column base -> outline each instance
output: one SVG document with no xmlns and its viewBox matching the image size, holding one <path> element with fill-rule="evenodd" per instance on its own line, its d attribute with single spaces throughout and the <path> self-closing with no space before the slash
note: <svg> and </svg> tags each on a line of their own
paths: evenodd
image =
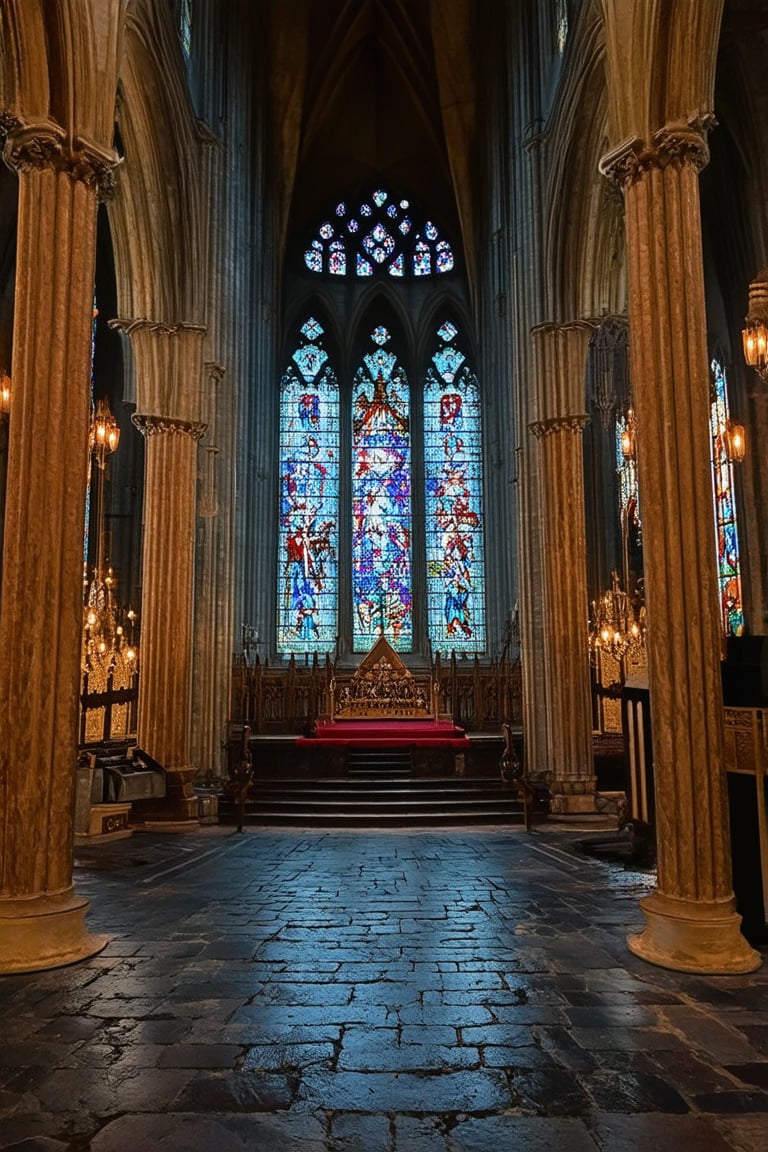
<svg viewBox="0 0 768 1152">
<path fill-rule="evenodd" d="M 59 967 L 93 956 L 102 950 L 109 941 L 109 936 L 93 935 L 87 929 L 84 921 L 89 901 L 78 896 L 71 890 L 65 894 L 54 896 L 43 895 L 23 900 L 0 900 L 0 974 L 19 973 Z"/>
<path fill-rule="evenodd" d="M 553 779 L 550 788 L 551 797 L 550 804 L 550 812 L 554 815 L 591 814 L 596 813 L 596 777 L 592 776 L 584 780 L 573 781 Z"/>
<path fill-rule="evenodd" d="M 713 903 L 671 898 L 656 892 L 640 901 L 640 907 L 647 923 L 642 933 L 628 937 L 627 942 L 630 951 L 647 962 L 677 971 L 711 975 L 755 972 L 762 964 L 762 956 L 750 946 L 740 931 L 741 918 L 735 910 L 734 898 Z"/>
</svg>

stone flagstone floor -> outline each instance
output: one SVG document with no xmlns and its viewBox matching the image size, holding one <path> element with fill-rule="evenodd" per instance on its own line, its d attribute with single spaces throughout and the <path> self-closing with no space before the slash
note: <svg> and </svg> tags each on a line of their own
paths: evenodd
<svg viewBox="0 0 768 1152">
<path fill-rule="evenodd" d="M 78 853 L 76 889 L 91 898 L 90 927 L 111 937 L 106 950 L 89 961 L 51 972 L 0 978 L 0 1148 L 32 1152 L 125 1152 L 144 1148 L 169 1152 L 549 1152 L 715 1152 L 768 1150 L 768 967 L 744 977 L 691 977 L 648 966 L 626 951 L 625 936 L 642 924 L 637 902 L 653 879 L 580 854 L 574 831 L 468 830 L 410 833 L 207 830 L 188 836 L 143 835 Z"/>
</svg>

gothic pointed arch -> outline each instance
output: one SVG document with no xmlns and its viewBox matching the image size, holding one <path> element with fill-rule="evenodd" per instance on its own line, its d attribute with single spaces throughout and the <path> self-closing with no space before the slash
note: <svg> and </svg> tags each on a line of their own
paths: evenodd
<svg viewBox="0 0 768 1152">
<path fill-rule="evenodd" d="M 206 198 L 203 157 L 204 149 L 211 146 L 194 115 L 187 87 L 182 50 L 170 11 L 147 0 L 133 0 L 125 26 L 125 45 L 117 121 L 125 156 L 120 171 L 120 194 L 108 206 L 115 247 L 120 315 L 167 325 L 203 323 L 205 315 L 206 240 L 204 223 Z"/>
</svg>

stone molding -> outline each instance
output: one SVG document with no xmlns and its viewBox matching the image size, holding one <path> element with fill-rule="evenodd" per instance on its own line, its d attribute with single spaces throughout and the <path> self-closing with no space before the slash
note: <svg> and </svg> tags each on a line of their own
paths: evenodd
<svg viewBox="0 0 768 1152">
<path fill-rule="evenodd" d="M 166 336 L 178 336 L 188 332 L 204 335 L 208 332 L 206 326 L 189 322 L 180 322 L 176 324 L 169 324 L 144 318 L 127 319 L 123 318 L 115 318 L 108 321 L 108 326 L 113 329 L 122 331 L 129 335 L 137 331 L 144 330 Z"/>
<path fill-rule="evenodd" d="M 111 198 L 116 192 L 116 169 L 122 160 L 112 151 L 101 148 L 79 137 L 69 140 L 64 130 L 52 121 L 27 123 L 9 112 L 0 114 L 0 128 L 6 136 L 2 158 L 10 168 L 19 172 L 48 168 L 63 172 L 94 190 L 102 201 Z"/>
<path fill-rule="evenodd" d="M 555 417 L 541 421 L 537 421 L 529 424 L 529 430 L 539 439 L 561 432 L 581 432 L 590 423 L 590 417 L 586 414 L 578 414 L 569 416 Z"/>
<path fill-rule="evenodd" d="M 639 137 L 624 142 L 601 159 L 599 169 L 601 173 L 624 188 L 638 181 L 651 168 L 663 169 L 671 166 L 680 169 L 688 165 L 700 172 L 710 160 L 706 133 L 717 124 L 714 115 L 708 114 L 686 123 L 666 125 L 654 133 L 649 144 Z"/>
<path fill-rule="evenodd" d="M 207 427 L 206 423 L 164 416 L 137 413 L 132 416 L 132 423 L 145 437 L 165 434 L 186 436 L 195 441 L 200 440 Z"/>
</svg>

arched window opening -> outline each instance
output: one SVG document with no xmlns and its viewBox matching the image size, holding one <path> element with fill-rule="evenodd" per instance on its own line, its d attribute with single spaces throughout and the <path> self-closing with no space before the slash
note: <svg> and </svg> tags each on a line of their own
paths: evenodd
<svg viewBox="0 0 768 1152">
<path fill-rule="evenodd" d="M 337 379 L 322 344 L 323 328 L 315 318 L 309 318 L 300 330 L 301 339 L 281 380 L 280 417 L 280 500 L 278 649 L 285 652 L 304 652 L 334 648 L 337 632 L 339 449 L 339 401 Z"/>
<path fill-rule="evenodd" d="M 480 401 L 477 381 L 457 343 L 458 329 L 448 321 L 438 329 L 439 346 L 426 373 L 424 388 L 424 427 L 428 632 L 433 651 L 482 651 L 485 646 L 485 618 L 482 495 L 482 451 Z"/>
<path fill-rule="evenodd" d="M 385 347 L 392 338 L 381 324 L 370 335 L 375 348 L 366 354 L 356 374 L 353 391 L 352 478 L 352 510 L 353 650 L 368 651 L 376 637 L 384 635 L 395 650 L 409 651 L 412 646 L 411 537 L 411 454 L 408 380 L 394 353 Z"/>
<path fill-rule="evenodd" d="M 298 255 L 305 268 L 322 274 L 330 291 L 323 316 L 335 317 L 337 341 L 331 347 L 316 316 L 306 320 L 289 352 L 280 385 L 279 420 L 280 499 L 277 584 L 276 651 L 282 655 L 333 652 L 337 658 L 368 651 L 382 635 L 396 651 L 421 659 L 432 653 L 483 654 L 487 649 L 483 507 L 483 459 L 480 387 L 469 356 L 470 336 L 458 318 L 466 303 L 460 278 L 440 288 L 443 305 L 436 316 L 433 279 L 455 267 L 450 241 L 430 218 L 419 219 L 409 203 L 378 188 L 360 202 L 339 201 Z M 408 281 L 408 311 L 401 311 L 401 284 Z M 423 325 L 424 312 L 435 320 Z M 345 318 L 357 316 L 351 328 Z"/>
<path fill-rule="evenodd" d="M 721 622 L 725 635 L 742 635 L 744 622 L 737 523 L 734 490 L 733 467 L 726 450 L 726 432 L 729 416 L 725 369 L 717 359 L 711 361 L 712 381 L 712 394 L 710 414 L 711 449 L 717 553 Z"/>
</svg>

